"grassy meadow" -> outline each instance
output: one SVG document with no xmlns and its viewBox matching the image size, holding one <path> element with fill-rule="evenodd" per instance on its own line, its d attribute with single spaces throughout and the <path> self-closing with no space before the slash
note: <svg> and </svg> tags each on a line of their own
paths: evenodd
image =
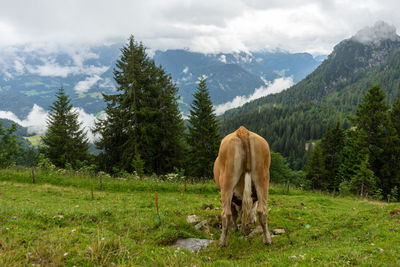
<svg viewBox="0 0 400 267">
<path fill-rule="evenodd" d="M 261 235 L 246 238 L 240 233 L 229 234 L 227 247 L 219 248 L 216 242 L 198 254 L 169 246 L 178 238 L 192 237 L 218 240 L 220 233 L 220 194 L 213 182 L 201 183 L 187 183 L 187 192 L 183 193 L 183 183 L 158 180 L 154 177 L 142 180 L 103 177 L 101 191 L 98 179 L 87 175 L 65 171 L 36 171 L 36 184 L 32 184 L 31 170 L 27 169 L 2 169 L 0 173 L 0 266 L 166 266 L 243 266 L 262 265 L 285 266 L 321 266 L 350 265 L 373 266 L 400 266 L 400 203 L 372 202 L 349 197 L 336 197 L 292 188 L 287 196 L 283 186 L 272 185 L 270 191 L 269 208 L 269 229 L 284 228 L 287 233 L 273 237 L 273 246 L 263 246 Z M 198 229 L 186 221 L 187 216 L 197 214 L 201 220 L 208 219 L 208 229 Z M 159 218 L 156 211 L 155 191 L 158 196 Z M 204 205 L 212 205 L 212 209 L 204 209 Z"/>
</svg>

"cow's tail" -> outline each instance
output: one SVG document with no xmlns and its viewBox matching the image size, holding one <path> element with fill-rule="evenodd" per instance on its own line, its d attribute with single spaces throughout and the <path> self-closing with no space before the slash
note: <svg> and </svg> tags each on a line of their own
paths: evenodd
<svg viewBox="0 0 400 267">
<path fill-rule="evenodd" d="M 246 153 L 244 167 L 245 171 L 244 184 L 243 198 L 242 203 L 242 224 L 244 231 L 248 230 L 248 226 L 251 222 L 252 218 L 251 214 L 253 206 L 252 193 L 252 189 L 251 166 L 251 159 L 249 139 L 249 131 L 242 126 L 237 130 L 237 136 L 241 139 L 245 153 Z"/>
<path fill-rule="evenodd" d="M 251 214 L 253 206 L 253 201 L 251 196 L 252 194 L 251 174 L 248 172 L 245 173 L 244 186 L 243 196 L 242 207 L 242 224 L 245 228 L 245 232 L 248 225 L 251 224 L 252 218 Z"/>
</svg>

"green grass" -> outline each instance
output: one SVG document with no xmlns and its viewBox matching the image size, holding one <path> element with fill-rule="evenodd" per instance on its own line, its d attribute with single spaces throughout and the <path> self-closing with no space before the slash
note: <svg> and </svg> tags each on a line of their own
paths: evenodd
<svg viewBox="0 0 400 267">
<path fill-rule="evenodd" d="M 100 92 L 92 92 L 94 93 L 89 93 L 89 96 L 93 98 L 103 99 L 102 93 Z"/>
<path fill-rule="evenodd" d="M 35 264 L 57 266 L 110 266 L 114 263 L 120 266 L 195 266 L 207 265 L 218 266 L 240 266 L 263 265 L 284 266 L 293 265 L 308 266 L 333 265 L 400 266 L 400 214 L 400 204 L 364 201 L 353 198 L 334 198 L 328 195 L 292 189 L 289 195 L 283 195 L 284 188 L 277 185 L 271 186 L 269 205 L 269 228 L 284 228 L 288 234 L 273 237 L 273 246 L 264 246 L 260 235 L 250 238 L 237 233 L 228 235 L 228 247 L 220 248 L 215 243 L 205 250 L 197 253 L 171 248 L 171 244 L 179 237 L 190 237 L 218 239 L 220 234 L 220 199 L 218 191 L 213 183 L 189 183 L 186 194 L 182 194 L 183 184 L 149 180 L 127 180 L 104 177 L 102 192 L 98 190 L 98 180 L 87 176 L 70 172 L 37 171 L 37 184 L 31 184 L 30 170 L 18 169 L 0 170 L 0 266 L 31 266 Z M 209 221 L 210 231 L 196 230 L 193 225 L 186 222 L 186 217 L 193 214 Z M 154 191 L 158 191 L 161 225 L 157 223 L 154 196 Z M 203 204 L 212 204 L 215 208 L 211 210 L 203 210 Z"/>
<path fill-rule="evenodd" d="M 35 136 L 26 137 L 22 137 L 27 140 L 34 146 L 38 146 L 40 143 L 41 137 L 43 136 L 39 135 L 33 135 Z"/>
<path fill-rule="evenodd" d="M 52 90 L 44 91 L 38 91 L 34 89 L 30 90 L 22 91 L 21 92 L 28 96 L 44 95 L 52 93 Z"/>
</svg>

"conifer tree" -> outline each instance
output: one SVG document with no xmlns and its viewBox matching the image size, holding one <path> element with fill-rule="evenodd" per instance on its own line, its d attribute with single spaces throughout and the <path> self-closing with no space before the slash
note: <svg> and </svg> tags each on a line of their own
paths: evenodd
<svg viewBox="0 0 400 267">
<path fill-rule="evenodd" d="M 384 195 L 389 194 L 391 189 L 395 186 L 400 183 L 400 174 L 398 168 L 397 153 L 398 155 L 398 137 L 388 112 L 389 106 L 384 102 L 385 94 L 378 84 L 371 87 L 363 99 L 363 103 L 359 104 L 356 115 L 352 120 L 358 131 L 362 130 L 366 133 L 365 140 L 367 145 L 370 167 L 377 179 L 377 184 L 383 191 Z"/>
<path fill-rule="evenodd" d="M 321 148 L 325 163 L 325 168 L 327 171 L 327 177 L 325 178 L 328 185 L 328 190 L 338 190 L 339 185 L 341 182 L 338 175 L 337 176 L 340 163 L 341 154 L 344 146 L 344 141 L 345 137 L 344 130 L 340 128 L 339 122 L 337 122 L 335 127 L 330 127 L 327 131 L 322 138 L 321 143 Z"/>
<path fill-rule="evenodd" d="M 73 168 L 77 168 L 77 161 L 83 161 L 88 159 L 88 141 L 86 136 L 86 132 L 82 128 L 82 123 L 78 123 L 78 113 L 72 110 L 73 107 L 68 96 L 65 93 L 62 86 L 56 94 L 57 98 L 50 107 L 49 118 L 48 116 L 47 124 L 48 128 L 44 136 L 42 137 L 43 147 L 45 154 L 55 166 L 63 168 L 68 162 Z"/>
<path fill-rule="evenodd" d="M 176 93 L 177 89 L 173 83 L 171 77 L 165 73 L 161 67 L 157 67 L 153 60 L 149 59 L 142 43 L 137 43 L 132 35 L 126 44 L 121 50 L 121 57 L 117 62 L 114 71 L 114 78 L 117 85 L 117 94 L 103 95 L 107 105 L 105 111 L 106 117 L 96 124 L 95 132 L 99 134 L 100 138 L 95 145 L 103 151 L 99 156 L 102 168 L 110 172 L 114 167 L 128 171 L 133 171 L 138 168 L 137 172 L 155 173 L 164 173 L 172 171 L 174 167 L 179 167 L 183 157 L 183 142 L 182 142 L 184 127 L 182 118 L 178 108 Z"/>
<path fill-rule="evenodd" d="M 0 120 L 0 168 L 8 167 L 9 166 L 15 163 L 19 158 L 21 151 L 21 147 L 14 132 L 16 131 L 16 125 L 14 124 L 13 123 L 9 129 L 5 129 L 2 127 L 2 123 Z"/>
<path fill-rule="evenodd" d="M 373 171 L 369 169 L 369 158 L 368 154 L 365 154 L 365 156 L 363 160 L 362 160 L 360 164 L 355 166 L 356 172 L 355 170 L 355 175 L 351 178 L 350 182 L 350 186 L 362 197 L 364 197 L 368 195 L 368 193 L 372 194 L 375 188 L 376 179 L 374 177 L 374 173 Z"/>
<path fill-rule="evenodd" d="M 312 189 L 323 189 L 323 190 L 327 188 L 327 185 L 326 178 L 328 174 L 326 169 L 325 166 L 325 160 L 323 156 L 322 151 L 320 144 L 317 144 L 314 148 L 314 150 L 309 161 L 308 162 L 305 169 L 306 169 L 307 175 L 306 173 L 306 178 L 310 181 L 312 185 Z"/>
<path fill-rule="evenodd" d="M 220 139 L 216 117 L 214 113 L 207 86 L 205 77 L 201 75 L 196 92 L 194 94 L 194 99 L 192 103 L 189 118 L 187 141 L 190 147 L 189 150 L 189 155 L 190 163 L 188 167 L 189 174 L 193 176 L 209 178 L 212 177 L 213 164 L 216 157 L 217 157 Z"/>
<path fill-rule="evenodd" d="M 398 136 L 400 136 L 400 100 L 398 97 L 393 104 L 390 113 L 390 118 L 392 122 L 393 126 L 396 130 Z"/>
</svg>

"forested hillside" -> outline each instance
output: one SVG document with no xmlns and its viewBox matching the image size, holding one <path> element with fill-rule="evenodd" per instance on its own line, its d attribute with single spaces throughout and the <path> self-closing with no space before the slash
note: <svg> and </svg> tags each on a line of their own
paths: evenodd
<svg viewBox="0 0 400 267">
<path fill-rule="evenodd" d="M 395 31 L 381 38 L 366 41 L 360 37 L 362 30 L 354 36 L 339 43 L 325 61 L 313 72 L 300 82 L 283 92 L 258 99 L 239 108 L 228 111 L 220 118 L 223 132 L 227 133 L 239 125 L 248 125 L 250 129 L 260 133 L 271 143 L 272 148 L 288 157 L 291 167 L 300 168 L 304 162 L 306 152 L 305 147 L 307 142 L 314 139 L 320 139 L 330 123 L 339 120 L 345 129 L 350 125 L 346 120 L 346 116 L 354 113 L 363 96 L 372 85 L 379 83 L 387 96 L 385 100 L 388 104 L 393 103 L 396 98 L 400 97 L 400 37 L 396 35 Z M 266 121 L 278 126 L 266 131 Z M 389 27 L 385 24 L 377 23 L 372 30 L 378 27 Z M 285 110 L 292 113 L 291 122 L 287 117 Z M 303 130 L 295 125 L 302 125 Z"/>
<path fill-rule="evenodd" d="M 307 152 L 312 146 L 312 140 L 319 139 L 327 129 L 328 125 L 332 125 L 337 121 L 341 121 L 344 128 L 348 128 L 349 124 L 344 114 L 334 110 L 324 105 L 307 103 L 308 104 L 298 104 L 294 106 L 288 106 L 274 107 L 272 106 L 260 107 L 256 110 L 252 110 L 245 113 L 239 113 L 234 116 L 221 116 L 221 131 L 225 134 L 232 132 L 242 125 L 266 138 L 268 141 L 272 150 L 282 153 L 287 159 L 291 167 L 297 169 L 301 168 L 308 158 Z"/>
</svg>

